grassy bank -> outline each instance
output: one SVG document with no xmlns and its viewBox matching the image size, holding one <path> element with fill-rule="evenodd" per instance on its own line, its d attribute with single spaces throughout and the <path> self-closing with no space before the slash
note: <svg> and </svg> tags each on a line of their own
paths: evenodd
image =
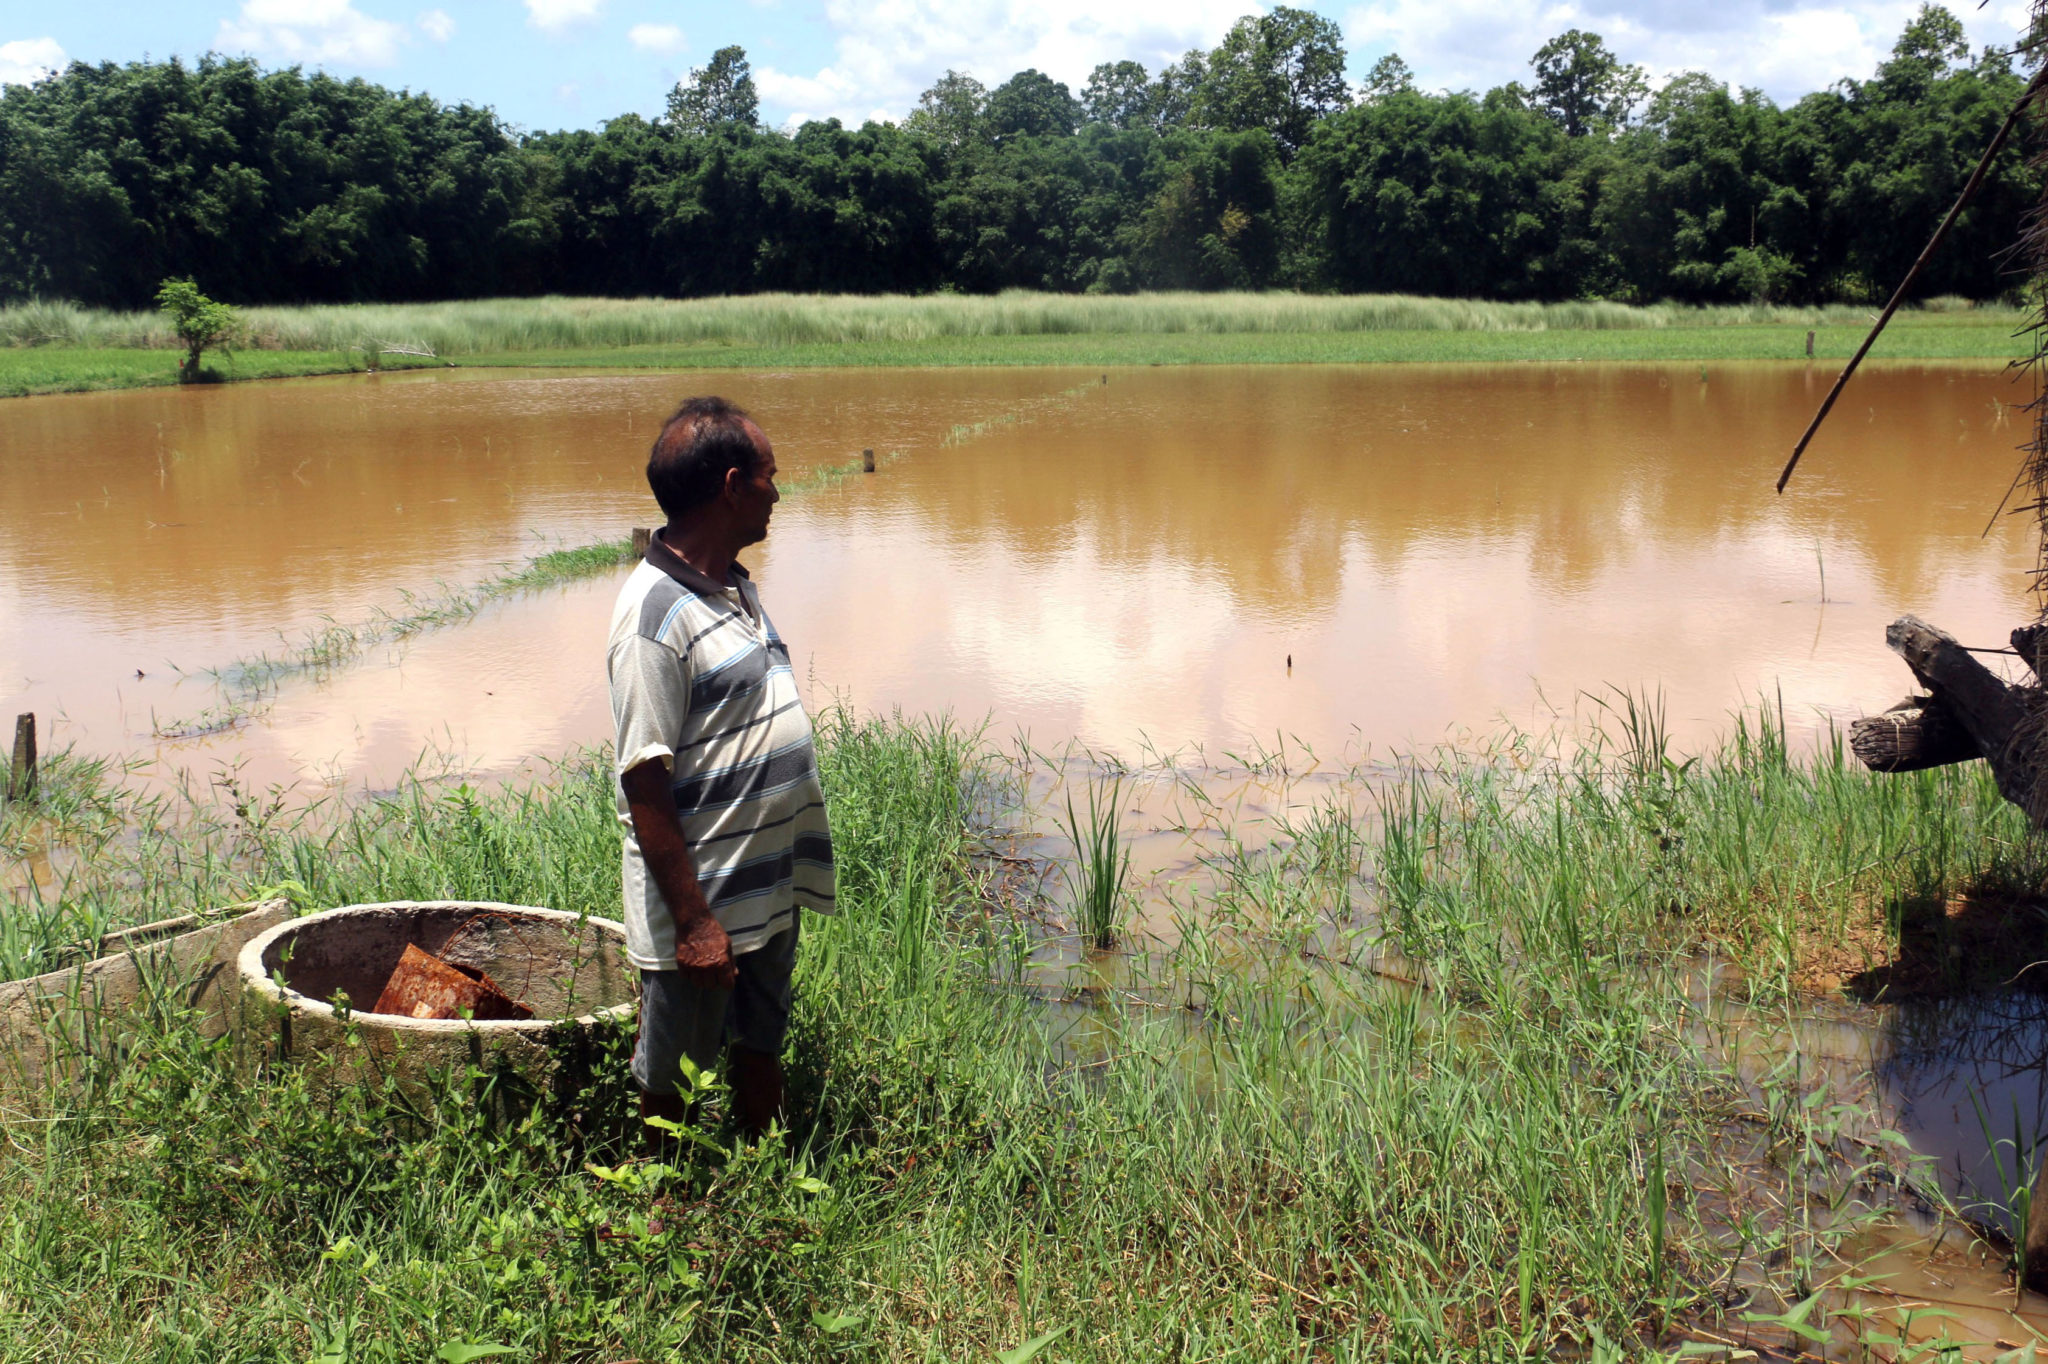
<svg viewBox="0 0 2048 1364">
<path fill-rule="evenodd" d="M 1563 751 L 1516 737 L 1486 755 L 1443 754 L 1382 789 L 1364 818 L 1336 800 L 1294 814 L 1270 844 L 1229 846 L 1177 943 L 1131 960 L 1125 989 L 1084 988 L 1050 1014 L 1025 988 L 1028 927 L 989 911 L 966 817 L 1007 779 L 957 730 L 834 714 L 820 724 L 845 913 L 805 926 L 788 1146 L 699 1152 L 680 1171 L 654 1171 L 546 1124 L 494 1129 L 465 1077 L 409 1115 L 390 1094 L 317 1099 L 301 1074 L 239 1076 L 170 1009 L 131 1026 L 127 1058 L 0 1149 L 0 1291 L 15 1352 L 36 1357 L 199 1359 L 415 1361 L 460 1344 L 505 1345 L 514 1359 L 983 1359 L 1052 1334 L 1042 1360 L 1624 1357 L 1686 1338 L 1690 1323 L 1748 1333 L 1845 1273 L 1830 1247 L 1863 1217 L 1873 1156 L 1797 1057 L 1743 1079 L 1689 1038 L 1690 953 L 1716 939 L 1741 956 L 1761 999 L 1792 983 L 1777 963 L 1802 932 L 2024 874 L 2017 820 L 1976 772 L 1871 779 L 1829 752 L 1795 759 L 1767 716 L 1697 763 L 1672 761 L 1641 714 L 1612 743 Z M 536 786 L 495 795 L 408 785 L 384 799 L 295 813 L 231 788 L 162 823 L 178 847 L 112 835 L 63 891 L 15 907 L 8 924 L 142 918 L 289 880 L 313 903 L 462 895 L 609 913 L 619 876 L 608 766 L 593 754 Z M 103 775 L 61 768 L 46 838 L 117 809 Z M 37 836 L 17 812 L 0 828 L 18 849 Z"/>
<path fill-rule="evenodd" d="M 131 348 L 64 346 L 0 347 L 0 397 L 176 385 L 182 351 L 165 348 Z M 245 349 L 227 357 L 209 356 L 203 368 L 211 381 L 226 382 L 359 372 L 366 368 L 363 355 L 337 351 Z M 398 368 L 423 362 L 392 356 L 403 363 L 384 367 Z"/>
<path fill-rule="evenodd" d="M 1392 296 L 1340 297 L 1251 294 L 1071 296 L 1012 293 L 989 297 L 762 296 L 693 300 L 530 299 L 434 304 L 249 309 L 249 347 L 211 365 L 233 379 L 359 370 L 385 344 L 430 349 L 437 360 L 381 355 L 385 368 L 414 364 L 697 367 L 1263 363 L 1330 363 L 1793 359 L 1803 357 L 1807 330 L 1815 331 L 1818 358 L 1847 358 L 1870 323 L 1870 309 L 1850 308 L 1631 306 L 1607 303 L 1515 304 Z M 0 307 L 0 395 L 175 382 L 175 342 L 157 314 L 95 312 L 60 303 Z M 2009 359 L 2024 354 L 2018 312 L 1937 300 L 1897 318 L 1875 354 L 1894 359 Z"/>
</svg>

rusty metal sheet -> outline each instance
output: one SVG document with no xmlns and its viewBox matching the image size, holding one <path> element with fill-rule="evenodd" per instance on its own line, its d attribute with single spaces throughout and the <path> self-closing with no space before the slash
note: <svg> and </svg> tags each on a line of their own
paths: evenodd
<svg viewBox="0 0 2048 1364">
<path fill-rule="evenodd" d="M 476 1020 L 519 1020 L 533 1017 L 531 1009 L 507 996 L 483 971 L 449 963 L 408 943 L 371 1012 L 420 1019 L 456 1019 L 466 1015 Z"/>
</svg>

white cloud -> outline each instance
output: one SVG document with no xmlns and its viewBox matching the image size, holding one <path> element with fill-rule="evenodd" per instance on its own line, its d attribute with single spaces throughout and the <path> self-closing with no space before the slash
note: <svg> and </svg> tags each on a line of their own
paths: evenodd
<svg viewBox="0 0 2048 1364">
<path fill-rule="evenodd" d="M 965 70 L 993 86 L 1028 66 L 1046 72 L 1078 92 L 1095 64 L 1134 57 L 1156 70 L 1191 47 L 1213 47 L 1237 18 L 1258 6 L 1250 0 L 1132 0 L 1111 7 L 1094 0 L 825 0 L 825 20 L 836 33 L 834 61 L 812 75 L 757 66 L 756 81 L 766 101 L 792 110 L 792 121 L 831 115 L 855 123 L 885 110 L 899 118 L 914 106 L 917 96 L 948 69 Z"/>
<path fill-rule="evenodd" d="M 31 84 L 53 71 L 63 70 L 68 58 L 63 48 L 51 37 L 0 42 L 0 86 L 12 84 Z"/>
<path fill-rule="evenodd" d="M 524 0 L 531 24 L 545 31 L 558 31 L 596 19 L 602 7 L 603 0 Z"/>
<path fill-rule="evenodd" d="M 1624 60 L 1642 63 L 1657 81 L 1683 70 L 1705 70 L 1737 85 L 1756 85 L 1786 102 L 1847 77 L 1867 79 L 1918 10 L 1920 0 L 1546 0 L 1511 6 L 1494 0 L 1331 0 L 1316 7 L 1342 24 L 1355 79 L 1379 56 L 1394 50 L 1409 62 L 1424 89 L 1487 89 L 1512 80 L 1530 80 L 1529 59 L 1541 44 L 1572 26 L 1599 32 Z M 1213 48 L 1237 17 L 1262 7 L 1256 0 L 1129 0 L 1113 7 L 1096 0 L 824 0 L 823 15 L 834 45 L 831 61 L 812 71 L 757 65 L 755 75 L 765 102 L 794 122 L 831 115 L 853 123 L 882 111 L 901 118 L 923 90 L 950 68 L 969 72 L 992 85 L 1033 66 L 1079 90 L 1095 63 L 1138 58 L 1155 71 L 1191 47 Z M 1973 0 L 1947 0 L 1975 44 L 2011 44 L 2024 26 L 2027 0 L 1994 0 L 1980 11 Z M 595 0 L 545 0 L 559 6 Z"/>
<path fill-rule="evenodd" d="M 1398 52 L 1416 71 L 1419 84 L 1428 89 L 1483 89 L 1530 76 L 1529 59 L 1545 41 L 1572 27 L 1598 32 L 1623 60 L 1643 64 L 1656 83 L 1685 70 L 1705 71 L 1736 86 L 1756 86 L 1785 103 L 1846 78 L 1868 79 L 1919 10 L 1919 0 L 1728 0 L 1709 6 L 1690 0 L 1561 0 L 1525 7 L 1503 6 L 1484 0 L 1366 0 L 1340 15 L 1356 73 L 1385 51 Z M 1975 47 L 1989 43 L 2010 46 L 2024 26 L 2025 6 L 2009 0 L 1980 9 L 1968 0 L 1948 5 L 1962 21 Z"/>
<path fill-rule="evenodd" d="M 416 17 L 416 23 L 420 30 L 435 42 L 444 43 L 450 40 L 456 31 L 457 25 L 453 18 L 443 10 L 435 9 L 422 12 Z"/>
<path fill-rule="evenodd" d="M 407 33 L 402 25 L 366 15 L 355 9 L 351 0 L 245 0 L 238 18 L 222 21 L 213 46 L 223 51 L 244 52 L 283 62 L 316 64 L 330 62 L 367 66 L 393 65 Z"/>
<path fill-rule="evenodd" d="M 676 25 L 643 23 L 635 25 L 628 32 L 628 40 L 636 49 L 664 54 L 680 52 L 685 46 L 685 34 Z"/>
</svg>

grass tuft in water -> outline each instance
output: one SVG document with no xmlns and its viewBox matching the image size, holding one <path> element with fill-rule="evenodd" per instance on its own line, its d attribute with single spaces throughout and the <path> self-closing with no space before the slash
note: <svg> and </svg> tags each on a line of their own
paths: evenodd
<svg viewBox="0 0 2048 1364">
<path fill-rule="evenodd" d="M 1121 831 L 1126 809 L 1122 777 L 1113 778 L 1105 791 L 1102 783 L 1088 781 L 1085 819 L 1077 813 L 1070 788 L 1065 799 L 1065 818 L 1061 827 L 1075 851 L 1075 860 L 1063 869 L 1083 940 L 1098 950 L 1114 949 L 1120 938 L 1128 898 L 1126 886 L 1131 857 Z"/>
</svg>

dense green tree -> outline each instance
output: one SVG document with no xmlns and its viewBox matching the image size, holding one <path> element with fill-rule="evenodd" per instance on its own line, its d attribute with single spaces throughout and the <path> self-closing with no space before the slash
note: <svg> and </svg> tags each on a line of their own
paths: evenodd
<svg viewBox="0 0 2048 1364">
<path fill-rule="evenodd" d="M 1260 289 L 1275 283 L 1280 252 L 1277 216 L 1279 162 L 1272 138 L 1262 130 L 1243 132 L 1182 133 L 1162 166 L 1164 184 L 1152 195 L 1139 226 L 1133 268 L 1142 287 L 1170 289 Z"/>
<path fill-rule="evenodd" d="M 519 287 L 539 243 L 521 152 L 490 112 L 293 69 L 263 74 L 249 61 L 208 58 L 198 63 L 75 64 L 56 77 L 0 94 L 0 219 L 8 222 L 13 273 L 0 287 L 16 297 L 32 291 L 127 307 L 145 306 L 165 277 L 193 277 L 206 292 L 229 299 L 407 298 L 496 292 Z"/>
<path fill-rule="evenodd" d="M 1948 11 L 1925 6 L 1871 82 L 1840 81 L 1832 90 L 1804 98 L 1791 112 L 1793 129 L 1816 147 L 1808 170 L 1796 176 L 1787 168 L 1786 181 L 1802 187 L 1816 211 L 1820 250 L 1812 272 L 1827 293 L 1880 298 L 1901 278 L 1955 198 L 2024 84 L 2004 57 L 1994 53 L 1972 65 L 1960 65 L 1969 54 Z M 2000 158 L 1922 280 L 1925 294 L 1960 293 L 1981 297 L 2011 286 L 1998 262 L 2039 193 L 2039 181 L 2016 147 Z"/>
<path fill-rule="evenodd" d="M 1342 290 L 1520 298 L 1568 292 L 1569 281 L 1555 281 L 1550 267 L 1558 244 L 1558 216 L 1550 202 L 1560 183 L 1564 135 L 1554 124 L 1509 100 L 1478 100 L 1465 93 L 1436 98 L 1405 91 L 1345 110 L 1319 124 L 1295 166 L 1312 221 L 1320 225 L 1319 257 L 1329 283 Z"/>
<path fill-rule="evenodd" d="M 1151 88 L 1151 109 L 1154 126 L 1163 129 L 1200 126 L 1202 117 L 1202 93 L 1209 77 L 1207 54 L 1199 50 L 1189 50 L 1179 61 L 1164 68 Z"/>
<path fill-rule="evenodd" d="M 1412 92 L 1416 89 L 1412 70 L 1397 53 L 1388 53 L 1377 60 L 1369 72 L 1361 88 L 1361 95 L 1367 99 L 1376 99 L 1395 94 Z"/>
<path fill-rule="evenodd" d="M 167 277 L 229 302 L 433 298 L 540 292 L 695 295 L 775 289 L 867 291 L 1291 287 L 1517 297 L 1875 299 L 1891 289 L 1946 209 L 2023 83 L 2003 54 L 1971 57 L 1946 9 L 1922 7 L 1878 70 L 1781 108 L 1759 93 L 1686 72 L 1643 102 L 1638 73 L 1592 34 L 1567 31 L 1537 53 L 1532 88 L 1514 82 L 1482 94 L 1424 94 L 1397 55 L 1381 57 L 1348 108 L 1341 33 L 1325 19 L 1285 7 L 1240 21 L 1213 52 L 1194 51 L 1151 78 L 1135 60 L 1098 66 L 1079 100 L 1043 72 L 1022 71 L 991 92 L 968 74 L 946 72 L 901 125 L 812 122 L 787 135 L 762 130 L 744 52 L 728 47 L 683 83 L 660 121 L 625 115 L 596 130 L 513 135 L 488 110 L 240 60 L 83 66 L 0 92 L 0 300 L 42 296 L 144 308 Z M 2011 286 L 1998 261 L 2042 190 L 2017 145 L 2004 152 L 1923 281 L 1924 292 L 1991 296 Z"/>
<path fill-rule="evenodd" d="M 987 87 L 970 75 L 948 69 L 943 77 L 921 94 L 918 103 L 905 120 L 904 128 L 930 140 L 946 151 L 959 152 L 986 137 Z"/>
<path fill-rule="evenodd" d="M 1199 96 L 1205 123 L 1239 132 L 1261 128 L 1273 136 L 1285 157 L 1304 144 L 1314 123 L 1349 104 L 1349 92 L 1343 76 L 1345 57 L 1341 31 L 1333 21 L 1312 12 L 1279 5 L 1269 13 L 1241 18 L 1207 59 L 1207 75 Z"/>
<path fill-rule="evenodd" d="M 1081 106 L 1064 83 L 1058 82 L 1034 69 L 1026 69 L 989 94 L 984 114 L 988 134 L 998 142 L 1027 137 L 1072 136 L 1081 119 Z"/>
<path fill-rule="evenodd" d="M 1732 94 L 1723 84 L 1701 73 L 1686 73 L 1669 82 L 1651 103 L 1643 127 L 1630 133 L 1625 155 L 1617 156 L 1595 217 L 1628 294 L 1645 298 L 1667 293 L 1690 299 L 1781 297 L 1794 290 L 1805 270 L 1800 262 L 1811 228 L 1806 200 L 1777 180 L 1784 121 L 1781 113 L 1754 89 Z"/>
<path fill-rule="evenodd" d="M 695 68 L 672 88 L 667 99 L 667 120 L 676 130 L 688 134 L 701 134 L 729 127 L 755 128 L 758 124 L 758 94 L 744 49 L 734 44 L 715 51 L 708 66 Z"/>
<path fill-rule="evenodd" d="M 1613 130 L 1625 124 L 1631 112 L 1648 94 L 1648 82 L 1642 67 L 1621 63 L 1599 35 L 1572 29 L 1544 44 L 1531 60 L 1536 75 L 1533 102 L 1574 137 Z"/>
<path fill-rule="evenodd" d="M 1153 124 L 1155 105 L 1154 90 L 1148 73 L 1143 63 L 1125 60 L 1096 65 L 1080 98 L 1082 117 L 1087 121 L 1125 130 L 1148 127 Z"/>
</svg>

